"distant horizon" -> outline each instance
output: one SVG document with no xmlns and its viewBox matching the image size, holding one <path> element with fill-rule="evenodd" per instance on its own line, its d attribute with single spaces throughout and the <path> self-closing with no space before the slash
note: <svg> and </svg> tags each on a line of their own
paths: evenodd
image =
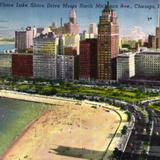
<svg viewBox="0 0 160 160">
<path fill-rule="evenodd" d="M 107 1 L 103 0 L 87 0 L 89 1 L 81 0 L 69 0 L 71 1 L 63 0 L 56 1 L 54 0 L 28 0 L 27 2 L 24 0 L 18 1 L 20 0 L 1 0 L 0 5 L 0 36 L 5 38 L 10 37 L 14 37 L 14 31 L 19 30 L 28 26 L 43 27 L 45 28 L 49 26 L 55 21 L 56 26 L 60 26 L 60 18 L 63 17 L 63 24 L 68 22 L 69 11 L 73 6 L 76 10 L 77 16 L 77 21 L 80 26 L 80 32 L 83 32 L 83 30 L 87 30 L 89 24 L 94 23 L 98 24 L 99 20 L 99 17 L 102 13 L 103 8 Z M 118 22 L 120 29 L 120 36 L 130 37 L 134 39 L 145 39 L 147 35 L 151 34 L 155 34 L 155 29 L 157 25 L 158 1 L 156 0 L 152 0 L 152 2 L 149 0 L 121 0 L 119 3 L 118 0 L 109 0 L 111 5 L 117 14 L 118 18 Z M 146 8 L 136 8 L 140 6 Z M 20 7 L 21 4 L 24 7 Z M 123 8 L 127 6 L 129 8 Z"/>
</svg>

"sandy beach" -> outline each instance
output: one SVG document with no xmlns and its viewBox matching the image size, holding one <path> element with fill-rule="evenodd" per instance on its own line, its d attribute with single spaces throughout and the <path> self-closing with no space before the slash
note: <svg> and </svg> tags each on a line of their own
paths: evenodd
<svg viewBox="0 0 160 160">
<path fill-rule="evenodd" d="M 9 91 L 0 91 L 0 96 L 18 99 L 25 99 L 29 101 L 40 102 L 57 105 L 51 109 L 40 117 L 35 123 L 31 125 L 28 129 L 9 149 L 4 155 L 3 160 L 42 160 L 59 160 L 94 159 L 101 159 L 111 139 L 119 124 L 120 118 L 114 111 L 100 107 L 95 109 L 91 104 L 86 103 L 86 101 L 81 102 L 74 100 L 54 97 L 36 96 Z M 119 140 L 115 138 L 115 140 L 110 147 L 110 151 L 115 148 Z M 123 112 L 122 114 L 124 119 L 124 124 L 126 118 Z"/>
</svg>

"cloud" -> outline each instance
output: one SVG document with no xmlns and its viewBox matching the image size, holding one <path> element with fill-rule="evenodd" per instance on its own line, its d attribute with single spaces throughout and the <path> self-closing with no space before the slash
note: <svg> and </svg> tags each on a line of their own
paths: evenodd
<svg viewBox="0 0 160 160">
<path fill-rule="evenodd" d="M 137 40 L 141 39 L 145 40 L 147 37 L 147 36 L 143 30 L 142 27 L 138 26 L 134 26 L 129 32 L 129 33 L 121 35 L 123 36 L 121 37 L 126 38 L 132 40 Z"/>
</svg>

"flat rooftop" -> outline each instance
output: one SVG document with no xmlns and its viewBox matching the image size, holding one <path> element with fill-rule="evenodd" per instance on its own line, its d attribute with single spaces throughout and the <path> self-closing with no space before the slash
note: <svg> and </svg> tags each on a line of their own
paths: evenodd
<svg viewBox="0 0 160 160">
<path fill-rule="evenodd" d="M 135 55 L 135 53 L 131 52 L 127 52 L 125 53 L 119 54 L 118 57 L 127 57 Z"/>
<path fill-rule="evenodd" d="M 160 57 L 160 51 L 144 51 L 146 52 L 142 52 L 135 54 L 138 55 L 159 55 Z"/>
</svg>

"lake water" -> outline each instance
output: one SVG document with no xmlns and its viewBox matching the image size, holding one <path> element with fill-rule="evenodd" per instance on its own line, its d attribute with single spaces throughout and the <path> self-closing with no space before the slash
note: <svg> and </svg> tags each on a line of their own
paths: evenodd
<svg viewBox="0 0 160 160">
<path fill-rule="evenodd" d="M 48 109 L 48 106 L 44 104 L 36 103 L 32 102 L 28 102 L 19 100 L 15 100 L 6 98 L 1 98 L 0 96 L 0 157 L 4 152 L 10 145 L 18 135 L 22 132 L 25 127 L 26 126 L 37 117 L 43 113 L 44 111 Z"/>
<path fill-rule="evenodd" d="M 15 48 L 15 44 L 14 43 L 12 44 L 0 44 L 0 52 L 3 52 L 5 50 L 11 50 Z"/>
</svg>

